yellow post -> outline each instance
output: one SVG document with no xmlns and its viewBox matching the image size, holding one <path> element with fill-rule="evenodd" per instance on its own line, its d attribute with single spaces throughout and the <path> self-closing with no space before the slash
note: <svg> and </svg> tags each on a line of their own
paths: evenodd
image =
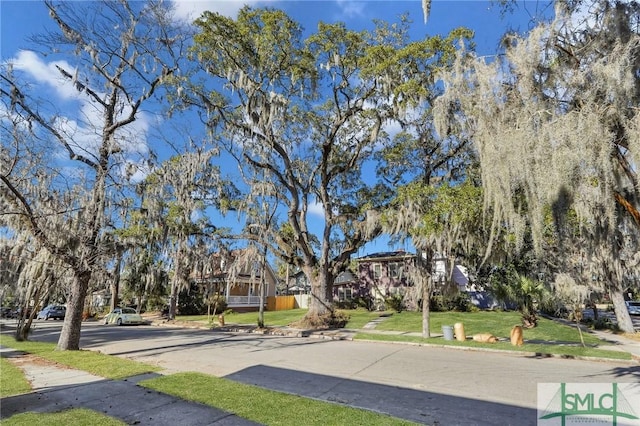
<svg viewBox="0 0 640 426">
<path fill-rule="evenodd" d="M 458 341 L 465 341 L 466 337 L 463 323 L 454 323 L 454 332 L 455 336 Z"/>
</svg>

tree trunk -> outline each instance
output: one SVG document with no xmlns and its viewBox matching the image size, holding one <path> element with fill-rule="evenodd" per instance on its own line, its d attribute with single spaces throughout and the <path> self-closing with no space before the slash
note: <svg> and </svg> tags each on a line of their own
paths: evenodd
<svg viewBox="0 0 640 426">
<path fill-rule="evenodd" d="M 313 323 L 317 322 L 317 319 L 327 316 L 332 310 L 332 301 L 326 296 L 331 290 L 328 285 L 327 281 L 327 277 L 324 273 L 320 272 L 317 275 L 312 273 L 311 271 L 305 270 L 305 273 L 311 284 L 311 298 L 308 312 L 305 317 L 309 319 Z"/>
<path fill-rule="evenodd" d="M 16 340 L 21 341 L 28 340 L 28 336 L 31 330 L 31 325 L 34 317 L 36 316 L 41 305 L 39 298 L 39 290 L 35 283 L 31 282 L 28 287 L 25 293 L 24 301 L 20 304 L 20 312 L 18 316 L 18 322 L 16 328 Z M 30 303 L 31 299 L 35 302 L 33 308 L 30 309 Z"/>
<path fill-rule="evenodd" d="M 264 328 L 265 324 L 264 319 L 264 308 L 266 285 L 266 267 L 267 245 L 263 242 L 263 246 L 261 262 L 261 273 L 259 289 L 260 292 L 259 297 L 259 308 L 258 327 Z"/>
<path fill-rule="evenodd" d="M 176 316 L 177 304 L 177 296 L 178 290 L 177 292 L 178 287 L 177 283 L 174 281 L 171 286 L 171 291 L 169 308 L 168 317 L 169 320 L 174 320 Z"/>
<path fill-rule="evenodd" d="M 423 282 L 422 297 L 422 338 L 430 338 L 430 306 L 431 286 L 432 280 L 429 278 Z"/>
<path fill-rule="evenodd" d="M 76 274 L 73 281 L 71 291 L 71 295 L 67 303 L 67 308 L 64 322 L 57 346 L 57 350 L 79 350 L 80 335 L 84 305 L 91 273 L 89 271 Z"/>
<path fill-rule="evenodd" d="M 617 285 L 614 289 L 613 284 L 610 289 L 610 297 L 613 304 L 618 326 L 621 331 L 628 333 L 635 333 L 634 326 L 624 300 L 623 292 Z"/>
<path fill-rule="evenodd" d="M 28 340 L 28 336 L 31 331 L 31 326 L 34 318 L 37 314 L 37 304 L 32 310 L 26 309 L 28 308 L 23 308 L 22 314 L 18 319 L 18 323 L 16 329 L 16 333 L 15 337 L 17 341 L 23 341 Z M 26 314 L 29 313 L 29 315 Z"/>
<path fill-rule="evenodd" d="M 122 250 L 118 250 L 114 272 L 114 278 L 110 286 L 111 295 L 112 295 L 110 303 L 110 311 L 118 307 L 119 301 L 119 286 L 121 271 L 122 257 L 123 255 Z"/>
<path fill-rule="evenodd" d="M 432 262 L 434 253 L 432 249 L 428 248 L 424 250 L 418 250 L 412 278 L 414 285 L 421 282 L 422 292 L 422 337 L 427 338 L 431 337 L 430 332 L 430 301 L 434 286 L 432 272 Z"/>
</svg>

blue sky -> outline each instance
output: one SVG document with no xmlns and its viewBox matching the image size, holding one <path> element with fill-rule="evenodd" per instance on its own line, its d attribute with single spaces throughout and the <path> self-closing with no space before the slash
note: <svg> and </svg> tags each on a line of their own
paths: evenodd
<svg viewBox="0 0 640 426">
<path fill-rule="evenodd" d="M 198 16 L 203 10 L 211 10 L 233 17 L 245 3 L 255 7 L 267 6 L 282 9 L 302 24 L 307 30 L 312 31 L 320 20 L 327 22 L 343 21 L 349 28 L 356 29 L 370 27 L 373 19 L 392 21 L 401 14 L 406 12 L 413 20 L 413 33 L 417 38 L 427 35 L 444 34 L 456 27 L 463 26 L 473 29 L 476 33 L 476 40 L 480 52 L 493 53 L 500 38 L 506 28 L 513 28 L 525 30 L 529 27 L 529 18 L 539 12 L 536 8 L 545 2 L 529 1 L 519 2 L 516 9 L 502 18 L 499 7 L 494 1 L 484 0 L 457 1 L 451 0 L 432 0 L 431 13 L 426 25 L 423 20 L 421 0 L 371 0 L 367 1 L 337 0 L 261 1 L 211 0 L 191 1 L 175 0 L 178 15 L 186 19 Z M 0 0 L 0 47 L 3 59 L 12 56 L 18 48 L 27 47 L 25 37 L 52 23 L 43 2 L 30 0 Z"/>
<path fill-rule="evenodd" d="M 491 55 L 496 52 L 501 35 L 508 29 L 525 31 L 530 28 L 531 18 L 541 11 L 535 9 L 541 4 L 537 1 L 519 2 L 515 10 L 503 16 L 495 2 L 487 0 L 459 1 L 432 0 L 431 13 L 425 25 L 421 0 L 401 1 L 351 1 L 347 0 L 299 1 L 187 1 L 175 0 L 178 16 L 190 21 L 205 10 L 215 11 L 233 17 L 245 3 L 255 7 L 267 6 L 282 9 L 310 32 L 314 31 L 319 21 L 330 22 L 343 21 L 348 28 L 356 30 L 372 27 L 372 22 L 375 18 L 395 23 L 399 15 L 406 13 L 412 18 L 411 36 L 416 39 L 439 34 L 445 35 L 452 29 L 463 26 L 474 30 L 477 50 L 481 55 Z M 31 77 L 37 84 L 47 88 L 56 100 L 70 109 L 82 110 L 82 105 L 69 88 L 61 86 L 56 74 L 50 71 L 54 59 L 44 58 L 32 53 L 27 38 L 53 25 L 45 5 L 39 1 L 20 1 L 0 0 L 0 50 L 3 62 L 17 58 L 24 62 L 25 68 L 30 70 Z M 386 238 L 382 238 L 362 249 L 360 255 L 393 249 L 413 250 L 407 245 L 388 247 Z M 147 132 L 153 118 L 149 116 L 142 116 L 136 123 L 136 132 L 143 135 Z M 135 148 L 140 156 L 144 155 L 145 143 L 138 143 Z"/>
</svg>

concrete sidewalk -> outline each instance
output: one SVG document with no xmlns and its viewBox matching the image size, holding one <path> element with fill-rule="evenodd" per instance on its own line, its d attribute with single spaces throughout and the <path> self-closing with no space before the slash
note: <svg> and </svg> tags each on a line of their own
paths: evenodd
<svg viewBox="0 0 640 426">
<path fill-rule="evenodd" d="M 618 350 L 630 353 L 636 361 L 640 362 L 640 341 L 627 338 L 622 335 L 614 334 L 613 332 L 601 330 L 588 330 L 597 335 L 601 339 L 611 343 L 611 347 L 604 345 L 600 347 L 603 349 L 610 349 Z"/>
<path fill-rule="evenodd" d="M 608 345 L 602 345 L 601 349 L 617 350 L 630 353 L 636 362 L 640 362 L 640 340 L 635 340 L 613 332 L 613 331 L 604 329 L 602 330 L 590 329 L 584 325 L 580 325 L 581 332 L 588 334 L 594 334 L 599 338 L 610 344 Z M 542 315 L 546 318 L 574 328 L 578 327 L 577 326 L 574 321 Z"/>
<path fill-rule="evenodd" d="M 31 393 L 2 398 L 0 405 L 0 420 L 4 420 L 16 414 L 27 412 L 43 413 L 56 412 L 77 408 L 87 408 L 120 420 L 128 424 L 145 425 L 174 425 L 183 424 L 196 425 L 241 426 L 258 424 L 221 410 L 201 404 L 185 400 L 137 386 L 138 381 L 158 376 L 154 374 L 141 375 L 122 380 L 110 380 L 81 371 L 67 368 L 9 348 L 0 347 L 0 356 L 10 358 L 23 370 L 33 389 Z"/>
</svg>

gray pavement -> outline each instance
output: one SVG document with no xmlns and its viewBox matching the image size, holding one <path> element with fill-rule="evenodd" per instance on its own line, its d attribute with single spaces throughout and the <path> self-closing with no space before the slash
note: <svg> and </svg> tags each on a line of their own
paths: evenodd
<svg viewBox="0 0 640 426">
<path fill-rule="evenodd" d="M 244 359 L 241 351 L 235 352 L 237 346 L 251 344 L 232 328 L 208 335 L 206 341 L 225 346 L 223 352 L 234 360 L 233 370 L 225 371 L 218 357 L 214 363 L 208 348 L 191 359 L 180 342 L 175 342 L 177 352 L 170 350 L 166 338 L 152 354 L 132 346 L 134 341 L 124 342 L 105 352 L 127 356 L 138 350 L 140 361 L 147 356 L 177 370 L 184 368 L 191 369 L 196 359 L 199 365 L 211 364 L 212 371 L 206 372 L 241 382 L 308 397 L 378 411 L 383 406 L 386 413 L 422 424 L 448 424 L 471 425 L 536 425 L 535 400 L 525 404 L 514 403 L 513 394 L 529 395 L 536 383 L 516 385 L 518 378 L 495 376 L 508 365 L 515 365 L 514 371 L 528 371 L 538 381 L 547 381 L 549 371 L 563 371 L 569 367 L 562 359 L 557 365 L 528 356 L 509 357 L 479 353 L 468 366 L 456 354 L 463 352 L 450 348 L 429 354 L 429 362 L 420 365 L 387 363 L 398 351 L 407 352 L 407 347 L 385 345 L 389 354 L 373 359 L 370 345 L 348 341 L 350 358 L 342 358 L 332 349 L 327 353 L 335 353 L 336 359 L 324 358 L 322 364 L 329 366 L 320 373 L 304 369 L 318 352 L 316 347 L 278 361 L 282 355 L 275 349 L 283 343 L 277 339 L 266 340 L 249 349 L 249 355 Z M 125 380 L 108 380 L 79 371 L 44 364 L 22 354 L 2 349 L 1 356 L 16 356 L 34 388 L 32 393 L 2 399 L 0 403 L 0 420 L 20 412 L 46 412 L 75 407 L 91 408 L 130 424 L 169 425 L 179 424 L 196 425 L 234 425 L 255 424 L 219 410 L 144 389 L 137 385 L 138 381 L 151 376 L 136 377 Z M 340 330 L 297 334 L 308 338 L 288 340 L 300 350 L 314 339 L 350 340 L 356 330 Z M 613 365 L 600 369 L 608 375 L 594 376 L 609 381 L 614 373 L 627 379 L 640 378 L 640 369 L 637 361 L 626 366 Z M 619 349 L 632 353 L 640 359 L 640 343 L 611 333 L 597 332 Z M 580 381 L 600 367 L 597 362 L 592 365 L 574 366 L 562 377 L 568 381 Z M 494 386 L 494 382 L 500 382 L 504 388 L 489 401 L 482 398 L 480 388 Z M 451 373 L 441 376 L 429 366 L 448 365 Z M 366 332 L 380 332 L 370 325 Z M 354 363 L 359 365 L 357 372 L 352 369 Z M 257 350 L 261 363 L 256 364 Z M 130 352 L 122 353 L 124 346 Z M 417 382 L 411 376 L 421 377 Z M 104 351 L 104 347 L 92 349 Z"/>
</svg>

